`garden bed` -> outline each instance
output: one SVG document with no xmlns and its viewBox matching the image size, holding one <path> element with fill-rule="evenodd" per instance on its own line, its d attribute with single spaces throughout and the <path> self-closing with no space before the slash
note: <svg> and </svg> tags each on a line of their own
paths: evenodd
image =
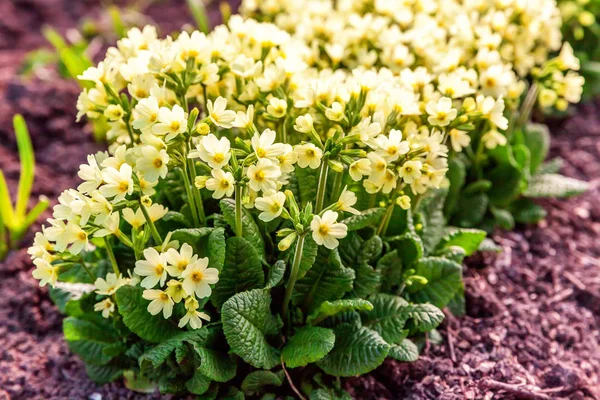
<svg viewBox="0 0 600 400">
<path fill-rule="evenodd" d="M 368 376 L 346 380 L 346 389 L 357 398 L 429 398 L 454 399 L 505 398 L 600 398 L 600 317 L 600 249 L 596 244 L 600 236 L 600 205 L 597 200 L 600 190 L 600 102 L 592 102 L 578 108 L 576 115 L 552 126 L 552 155 L 564 158 L 563 174 L 592 182 L 590 192 L 569 200 L 544 202 L 550 215 L 537 226 L 519 227 L 511 233 L 499 232 L 492 238 L 504 248 L 499 255 L 472 258 L 465 273 L 467 316 L 460 318 L 449 317 L 441 329 L 443 344 L 428 346 L 417 363 L 407 364 L 389 361 Z M 78 165 L 85 161 L 85 155 L 101 148 L 83 126 L 75 124 L 75 103 L 80 89 L 75 83 L 55 80 L 51 83 L 35 80 L 24 83 L 15 78 L 15 72 L 26 51 L 43 44 L 43 39 L 30 27 L 50 23 L 62 29 L 75 25 L 81 14 L 98 11 L 88 6 L 67 7 L 67 1 L 56 0 L 37 4 L 25 1 L 0 6 L 4 22 L 0 22 L 0 49 L 19 49 L 0 53 L 0 167 L 6 174 L 12 190 L 17 186 L 19 167 L 10 119 L 14 113 L 22 113 L 29 123 L 37 159 L 35 194 L 55 199 L 62 190 L 76 185 Z M 144 396 L 130 392 L 119 382 L 100 387 L 88 380 L 82 362 L 68 351 L 61 329 L 61 317 L 46 293 L 31 276 L 32 267 L 26 249 L 11 253 L 0 269 L 0 399 L 85 398 L 97 393 L 104 398 L 163 398 L 157 394 Z M 182 1 L 177 6 L 151 9 L 150 14 L 166 33 L 188 21 Z M 164 11 L 174 9 L 182 11 L 175 16 Z M 26 248 L 32 235 L 22 243 Z"/>
</svg>

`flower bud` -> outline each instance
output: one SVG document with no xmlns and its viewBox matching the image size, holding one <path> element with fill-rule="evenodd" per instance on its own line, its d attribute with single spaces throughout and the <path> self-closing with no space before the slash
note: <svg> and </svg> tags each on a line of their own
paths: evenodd
<svg viewBox="0 0 600 400">
<path fill-rule="evenodd" d="M 195 179 L 194 183 L 196 187 L 196 188 L 201 189 L 205 188 L 207 180 L 211 177 L 207 176 L 197 176 Z"/>
<path fill-rule="evenodd" d="M 207 123 L 201 122 L 196 127 L 196 132 L 200 135 L 202 136 L 207 135 L 210 131 L 210 127 Z"/>
<path fill-rule="evenodd" d="M 408 210 L 411 206 L 411 200 L 409 196 L 405 195 L 398 197 L 396 201 L 397 205 L 401 207 L 404 210 Z"/>
<path fill-rule="evenodd" d="M 150 207 L 152 205 L 152 201 L 150 197 L 148 196 L 143 196 L 140 201 L 146 207 Z"/>
<path fill-rule="evenodd" d="M 297 237 L 297 233 L 293 232 L 283 239 L 278 243 L 278 248 L 280 251 L 284 251 L 288 249 L 295 241 Z"/>
</svg>

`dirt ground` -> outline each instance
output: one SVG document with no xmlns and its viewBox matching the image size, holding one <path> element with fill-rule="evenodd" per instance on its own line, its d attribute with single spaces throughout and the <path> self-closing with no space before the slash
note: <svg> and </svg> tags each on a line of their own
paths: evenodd
<svg viewBox="0 0 600 400">
<path fill-rule="evenodd" d="M 477 256 L 469 260 L 465 274 L 467 305 L 467 316 L 460 318 L 449 317 L 440 330 L 444 340 L 442 344 L 429 346 L 418 362 L 410 364 L 389 361 L 368 376 L 346 380 L 346 389 L 357 399 L 600 399 L 600 202 L 600 100 L 579 107 L 570 118 L 552 124 L 552 155 L 564 158 L 563 174 L 593 182 L 590 192 L 573 199 L 544 201 L 549 216 L 537 226 L 520 226 L 513 232 L 497 232 L 493 238 L 504 250 L 498 255 Z M 19 167 L 11 121 L 13 113 L 22 113 L 28 122 L 36 151 L 37 167 L 34 195 L 45 195 L 54 200 L 62 190 L 77 185 L 77 169 L 87 155 L 101 148 L 84 125 L 75 123 L 75 104 L 79 90 L 76 83 L 54 79 L 21 81 L 15 74 L 26 52 L 45 44 L 37 29 L 44 24 L 51 24 L 62 31 L 75 26 L 83 15 L 98 15 L 98 2 L 61 0 L 0 0 L 0 166 L 14 190 L 18 181 Z M 87 378 L 81 362 L 69 352 L 62 336 L 61 317 L 46 293 L 31 276 L 32 265 L 24 249 L 12 253 L 0 266 L 0 399 L 99 399 L 137 399 L 170 398 L 156 395 L 141 395 L 130 392 L 119 382 L 99 387 Z M 152 5 L 148 12 L 165 33 L 191 22 L 182 0 Z M 22 244 L 26 247 L 31 235 Z"/>
</svg>

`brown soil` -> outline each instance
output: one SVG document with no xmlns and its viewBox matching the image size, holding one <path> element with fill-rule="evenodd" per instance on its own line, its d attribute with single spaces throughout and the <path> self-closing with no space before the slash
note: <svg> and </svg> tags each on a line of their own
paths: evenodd
<svg viewBox="0 0 600 400">
<path fill-rule="evenodd" d="M 597 200 L 600 193 L 600 100 L 579 108 L 576 115 L 554 126 L 552 153 L 565 159 L 563 174 L 592 181 L 592 190 L 576 199 L 544 201 L 549 216 L 537 226 L 519 227 L 514 233 L 499 232 L 493 237 L 505 250 L 498 255 L 472 258 L 465 272 L 467 315 L 461 318 L 449 317 L 440 330 L 444 339 L 443 344 L 427 346 L 419 362 L 408 364 L 389 361 L 368 376 L 346 380 L 346 388 L 355 398 L 366 399 L 512 399 L 600 399 L 600 248 L 596 244 L 600 238 L 600 205 Z M 15 112 L 24 113 L 30 127 L 37 160 L 35 195 L 43 194 L 53 199 L 63 190 L 76 185 L 76 171 L 87 154 L 100 149 L 84 126 L 75 124 L 75 104 L 79 89 L 74 82 L 33 80 L 22 83 L 15 75 L 25 52 L 45 43 L 36 29 L 47 22 L 63 31 L 74 26 L 83 15 L 93 15 L 98 12 L 98 2 L 59 0 L 15 0 L 0 2 L 0 165 L 13 191 L 18 181 L 19 167 L 10 119 Z M 87 378 L 81 362 L 69 352 L 62 336 L 61 316 L 49 300 L 46 289 L 40 288 L 31 276 L 32 265 L 23 249 L 11 253 L 0 268 L 0 399 L 87 399 L 96 392 L 104 399 L 137 399 L 168 398 L 157 395 L 141 395 L 130 392 L 119 382 L 99 387 Z M 154 4 L 148 12 L 166 33 L 190 21 L 183 0 Z M 22 243 L 25 248 L 31 236 Z"/>
</svg>

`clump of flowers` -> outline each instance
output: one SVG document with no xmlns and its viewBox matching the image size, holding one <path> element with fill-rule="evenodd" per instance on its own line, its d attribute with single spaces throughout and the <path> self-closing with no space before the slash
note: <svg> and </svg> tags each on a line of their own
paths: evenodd
<svg viewBox="0 0 600 400">
<path fill-rule="evenodd" d="M 248 393 L 261 391 L 249 382 L 268 373 L 280 384 L 284 369 L 316 365 L 328 375 L 348 376 L 369 372 L 388 356 L 409 362 L 418 356 L 417 346 L 406 336 L 420 337 L 444 318 L 440 310 L 461 291 L 460 260 L 475 249 L 468 246 L 446 259 L 450 246 L 457 248 L 469 235 L 478 243 L 486 236 L 481 231 L 454 231 L 455 241 L 441 239 L 447 233 L 443 225 L 425 228 L 432 207 L 418 208 L 434 192 L 445 193 L 448 145 L 465 141 L 455 130 L 467 135 L 479 121 L 500 121 L 504 102 L 492 99 L 454 99 L 441 93 L 428 92 L 386 69 L 348 71 L 310 68 L 310 49 L 273 25 L 234 17 L 207 36 L 197 31 L 159 40 L 155 28 L 133 29 L 108 52 L 105 60 L 81 74 L 93 86 L 83 91 L 78 102 L 79 118 L 106 118 L 110 123 L 110 151 L 90 155 L 78 173 L 83 183 L 62 193 L 51 217 L 30 250 L 41 285 L 51 284 L 53 296 L 69 317 L 65 321 L 65 333 L 72 350 L 82 356 L 92 377 L 102 382 L 125 374 L 132 388 L 142 379 L 158 382 L 163 391 L 205 393 L 236 376 L 236 364 L 243 361 L 254 368 L 241 388 Z M 331 379 L 310 382 L 316 390 L 340 390 Z M 489 101 L 493 110 L 484 115 L 477 110 L 477 101 Z M 381 314 L 391 313 L 393 325 L 381 325 Z M 344 359 L 349 347 L 356 346 L 356 359 Z M 105 332 L 100 342 L 92 337 L 99 328 Z M 446 281 L 443 293 L 435 294 L 441 281 Z M 446 274 L 434 273 L 444 263 Z M 361 357 L 373 350 L 377 357 Z M 90 355 L 87 345 L 99 350 Z M 344 317 L 357 322 L 348 326 Z"/>
<path fill-rule="evenodd" d="M 414 87 L 415 94 L 421 102 L 440 101 L 444 104 L 422 107 L 429 113 L 437 111 L 452 116 L 452 106 L 466 101 L 465 108 L 485 116 L 472 130 L 449 129 L 451 178 L 464 177 L 450 182 L 456 187 L 450 192 L 459 194 L 456 199 L 450 199 L 445 211 L 454 224 L 462 226 L 482 226 L 489 230 L 497 225 L 510 229 L 516 222 L 534 222 L 544 217 L 544 211 L 523 197 L 565 196 L 581 192 L 586 187 L 583 183 L 565 179 L 552 172 L 551 176 L 537 176 L 539 163 L 546 156 L 547 144 L 540 146 L 533 144 L 547 141 L 536 128 L 528 129 L 531 112 L 537 104 L 545 112 L 566 110 L 570 104 L 580 102 L 584 80 L 578 74 L 579 62 L 569 44 L 561 42 L 561 14 L 554 0 L 487 2 L 430 1 L 426 2 L 402 2 L 351 0 L 336 1 L 322 0 L 276 2 L 268 0 L 245 0 L 241 8 L 244 14 L 275 23 L 294 37 L 307 43 L 310 49 L 309 65 L 323 69 L 345 69 L 366 68 L 385 69 L 398 76 L 405 85 Z M 463 208 L 480 210 L 477 217 L 459 215 L 454 210 Z M 511 159 L 514 152 L 536 161 L 528 166 L 526 161 L 519 163 Z M 500 187 L 501 176 L 512 175 L 506 188 L 495 193 L 494 186 Z M 538 183 L 550 180 L 561 190 L 549 191 Z M 527 149 L 512 150 L 517 145 L 526 145 Z M 478 188 L 473 192 L 466 189 L 471 185 Z M 538 217 L 524 220 L 523 215 Z"/>
</svg>

